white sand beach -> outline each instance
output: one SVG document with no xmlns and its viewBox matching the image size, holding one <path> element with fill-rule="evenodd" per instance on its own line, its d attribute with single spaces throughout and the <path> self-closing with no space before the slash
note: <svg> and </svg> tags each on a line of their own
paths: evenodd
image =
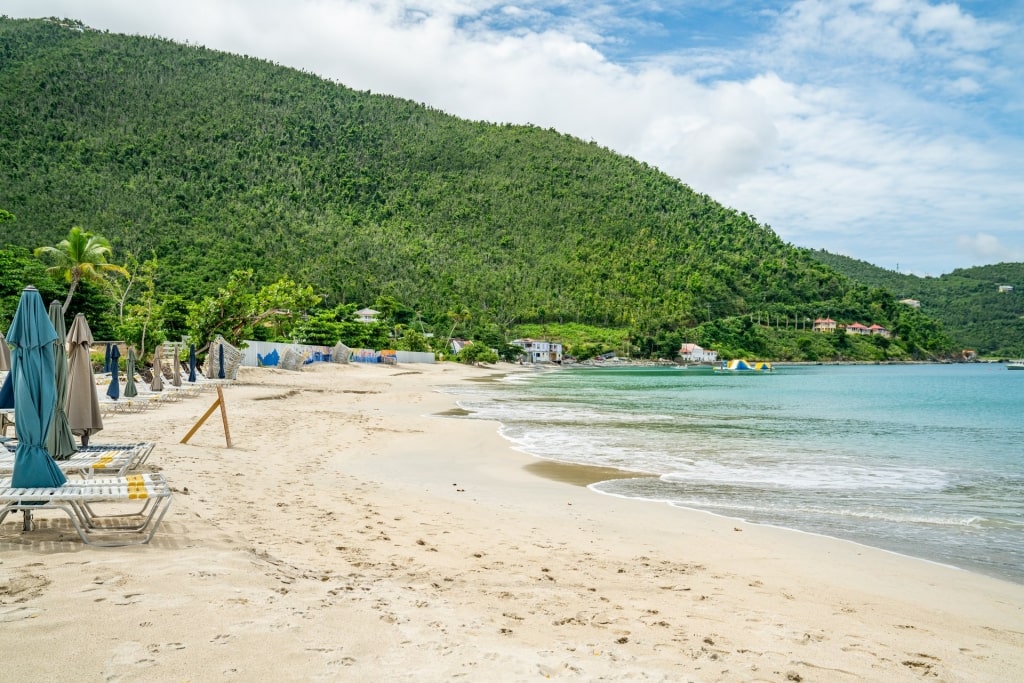
<svg viewBox="0 0 1024 683">
<path fill-rule="evenodd" d="M 541 462 L 510 448 L 493 423 L 452 418 L 454 399 L 436 388 L 520 370 L 514 365 L 488 369 L 447 364 L 420 366 L 314 365 L 300 372 L 243 368 L 238 382 L 224 391 L 234 448 L 228 448 L 216 413 L 185 445 L 178 443 L 217 396 L 210 392 L 140 413 L 109 416 L 94 442 L 154 440 L 159 444 L 145 467 L 163 472 L 176 492 L 170 511 L 150 545 L 118 548 L 86 547 L 58 512 L 37 513 L 38 529 L 25 535 L 13 514 L 0 528 L 0 649 L 5 680 L 25 681 L 528 681 L 545 679 L 707 681 L 1018 681 L 1024 668 L 1024 586 L 844 542 L 593 493 L 583 485 L 608 473 Z"/>
</svg>

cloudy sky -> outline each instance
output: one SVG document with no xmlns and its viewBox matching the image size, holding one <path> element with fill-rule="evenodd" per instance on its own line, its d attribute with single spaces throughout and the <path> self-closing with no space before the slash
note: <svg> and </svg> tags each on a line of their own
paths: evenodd
<svg viewBox="0 0 1024 683">
<path fill-rule="evenodd" d="M 155 36 L 263 58 L 320 75 L 354 88 L 405 97 L 468 119 L 533 124 L 562 131 L 644 161 L 725 204 L 756 217 L 793 245 L 827 249 L 905 273 L 939 275 L 960 267 L 1024 259 L 1024 0 L 964 0 L 958 4 L 923 0 L 799 0 L 794 2 L 725 0 L 365 0 L 0 0 L 0 14 L 16 17 L 69 16 L 100 30 Z"/>
</svg>

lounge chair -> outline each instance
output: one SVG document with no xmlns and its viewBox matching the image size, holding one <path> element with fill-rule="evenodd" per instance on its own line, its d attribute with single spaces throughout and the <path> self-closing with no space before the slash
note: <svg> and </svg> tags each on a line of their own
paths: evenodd
<svg viewBox="0 0 1024 683">
<path fill-rule="evenodd" d="M 137 469 L 146 461 L 156 445 L 153 441 L 131 444 L 92 444 L 82 447 L 68 458 L 55 463 L 66 474 L 76 474 L 87 479 L 98 475 L 115 476 L 125 476 L 127 472 Z M 0 477 L 10 477 L 13 471 L 15 456 L 13 450 L 15 442 L 5 443 L 6 448 L 0 447 Z"/>
<path fill-rule="evenodd" d="M 11 488 L 9 479 L 0 480 L 0 525 L 11 512 L 20 510 L 26 512 L 26 531 L 31 530 L 31 515 L 41 510 L 56 509 L 66 513 L 84 543 L 100 546 L 118 546 L 149 543 L 168 509 L 171 499 L 171 489 L 162 474 L 136 474 L 125 477 L 97 478 L 66 483 L 61 487 L 39 488 Z M 144 501 L 142 507 L 127 513 L 117 511 L 100 516 L 95 509 L 101 505 L 132 503 Z"/>
</svg>

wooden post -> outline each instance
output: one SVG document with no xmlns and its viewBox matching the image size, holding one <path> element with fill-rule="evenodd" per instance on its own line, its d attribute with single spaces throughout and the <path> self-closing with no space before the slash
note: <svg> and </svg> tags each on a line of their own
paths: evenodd
<svg viewBox="0 0 1024 683">
<path fill-rule="evenodd" d="M 218 407 L 220 406 L 226 442 L 228 448 L 232 447 L 226 410 L 222 391 L 222 387 L 218 385 L 216 388 L 218 397 L 217 399 L 183 438 L 180 443 L 185 444 L 196 432 Z"/>
</svg>

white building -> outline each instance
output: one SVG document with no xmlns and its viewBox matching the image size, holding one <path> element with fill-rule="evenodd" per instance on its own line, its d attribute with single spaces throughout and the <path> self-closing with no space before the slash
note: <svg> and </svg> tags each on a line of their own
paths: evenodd
<svg viewBox="0 0 1024 683">
<path fill-rule="evenodd" d="M 680 346 L 679 355 L 684 362 L 711 363 L 717 362 L 718 356 L 717 351 L 703 348 L 696 344 L 689 343 L 685 343 Z"/>
<path fill-rule="evenodd" d="M 512 340 L 510 343 L 523 349 L 522 357 L 532 363 L 562 363 L 562 344 L 558 342 L 552 342 L 527 338 Z"/>
<path fill-rule="evenodd" d="M 380 312 L 370 308 L 364 308 L 354 312 L 359 322 L 366 323 L 373 323 L 378 321 L 376 316 L 380 314 Z"/>
<path fill-rule="evenodd" d="M 468 340 L 452 338 L 450 341 L 450 347 L 453 354 L 457 354 L 465 348 L 473 343 L 471 340 Z"/>
</svg>

